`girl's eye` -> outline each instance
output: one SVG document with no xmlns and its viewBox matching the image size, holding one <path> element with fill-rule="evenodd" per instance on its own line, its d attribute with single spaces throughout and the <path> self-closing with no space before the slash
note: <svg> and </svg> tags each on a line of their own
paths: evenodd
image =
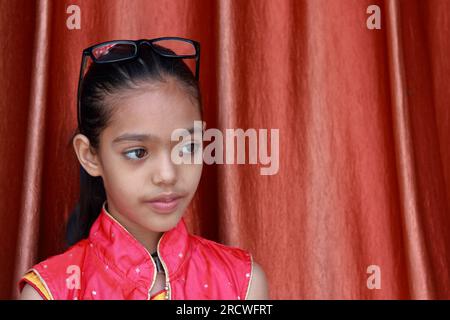
<svg viewBox="0 0 450 320">
<path fill-rule="evenodd" d="M 196 143 L 192 142 L 192 143 L 187 144 L 182 147 L 181 152 L 185 154 L 191 154 L 196 152 L 200 146 L 198 143 Z"/>
<path fill-rule="evenodd" d="M 125 156 L 130 159 L 135 160 L 139 160 L 143 158 L 147 155 L 147 152 L 142 148 L 138 148 L 140 149 L 136 149 L 130 150 L 124 153 Z"/>
</svg>

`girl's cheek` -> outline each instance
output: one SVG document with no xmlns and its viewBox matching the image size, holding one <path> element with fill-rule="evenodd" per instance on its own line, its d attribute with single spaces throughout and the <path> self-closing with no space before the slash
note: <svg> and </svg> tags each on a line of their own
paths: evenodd
<svg viewBox="0 0 450 320">
<path fill-rule="evenodd" d="M 179 171 L 179 175 L 178 180 L 184 184 L 186 189 L 187 188 L 192 189 L 197 183 L 197 181 L 200 175 L 200 171 L 193 165 L 183 165 L 183 168 Z"/>
<path fill-rule="evenodd" d="M 202 170 L 202 165 L 194 165 L 192 176 L 191 178 L 192 184 L 193 189 L 196 189 L 201 178 Z"/>
</svg>

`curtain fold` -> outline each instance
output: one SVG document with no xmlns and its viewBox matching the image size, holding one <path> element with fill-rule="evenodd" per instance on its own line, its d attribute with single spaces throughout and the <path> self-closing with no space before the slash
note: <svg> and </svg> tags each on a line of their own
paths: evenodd
<svg viewBox="0 0 450 320">
<path fill-rule="evenodd" d="M 26 157 L 20 203 L 18 239 L 15 257 L 14 284 L 20 279 L 24 272 L 35 263 L 38 253 L 38 248 L 40 213 L 41 189 L 45 144 L 46 102 L 48 75 L 48 64 L 50 32 L 50 5 L 48 0 L 38 0 L 36 4 L 36 31 L 32 50 L 28 52 L 33 61 L 33 70 L 31 76 L 30 98 L 25 139 L 26 146 L 24 156 Z"/>
<path fill-rule="evenodd" d="M 146 1 L 142 0 L 12 1 L 0 1 L 0 61 L 2 97 L 0 101 L 0 211 L 2 251 L 0 255 L 0 299 L 16 297 L 16 281 L 31 265 L 63 250 L 65 221 L 76 203 L 79 190 L 79 167 L 70 139 L 76 127 L 76 94 L 82 49 L 100 41 L 178 36 L 196 39 L 202 44 L 200 78 L 206 128 L 256 130 L 267 129 L 269 143 L 274 129 L 279 129 L 279 169 L 275 175 L 260 175 L 264 164 L 225 164 L 205 165 L 199 188 L 185 216 L 191 232 L 219 242 L 249 250 L 266 272 L 272 299 L 450 299 L 450 94 L 450 1 L 442 0 L 278 0 L 176 0 Z M 369 30 L 366 25 L 367 8 L 372 5 L 380 7 L 381 30 Z M 81 29 L 69 29 L 66 24 L 68 5 L 78 5 L 81 15 Z M 370 287 L 374 270 L 380 273 L 380 287 Z"/>
<path fill-rule="evenodd" d="M 387 19 L 387 40 L 388 49 L 393 123 L 398 181 L 400 209 L 405 247 L 404 255 L 407 262 L 408 284 L 412 299 L 434 299 L 434 292 L 433 273 L 426 272 L 430 269 L 428 254 L 423 233 L 424 229 L 420 217 L 420 209 L 418 203 L 418 191 L 416 166 L 414 156 L 414 144 L 411 130 L 413 130 L 410 118 L 411 107 L 408 102 L 404 55 L 402 43 L 401 26 L 401 15 L 398 1 L 389 0 L 386 5 Z"/>
</svg>

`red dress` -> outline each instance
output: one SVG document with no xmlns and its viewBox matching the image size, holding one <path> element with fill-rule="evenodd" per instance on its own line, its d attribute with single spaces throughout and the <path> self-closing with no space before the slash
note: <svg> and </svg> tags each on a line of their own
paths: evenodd
<svg viewBox="0 0 450 320">
<path fill-rule="evenodd" d="M 166 292 L 160 292 L 156 295 L 149 296 L 156 279 L 156 265 L 150 254 L 142 244 L 138 241 L 117 221 L 103 207 L 99 216 L 91 228 L 89 237 L 80 241 L 63 253 L 49 258 L 33 266 L 19 282 L 20 291 L 26 283 L 32 284 L 44 299 L 103 299 L 148 300 L 153 298 L 160 299 L 162 293 L 166 293 L 166 299 L 184 300 L 201 299 L 214 299 L 223 300 L 246 299 L 252 276 L 253 259 L 250 253 L 239 248 L 226 246 L 198 236 L 189 234 L 183 218 L 179 222 L 174 228 L 164 233 L 158 242 L 157 251 L 166 274 Z M 32 282 L 29 275 L 31 271 L 40 280 Z"/>
</svg>

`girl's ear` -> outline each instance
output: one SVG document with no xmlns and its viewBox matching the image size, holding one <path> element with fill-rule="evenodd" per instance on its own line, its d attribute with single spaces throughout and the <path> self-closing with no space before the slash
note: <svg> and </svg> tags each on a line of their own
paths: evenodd
<svg viewBox="0 0 450 320">
<path fill-rule="evenodd" d="M 73 145 L 78 159 L 80 163 L 89 175 L 93 176 L 93 177 L 97 176 L 101 176 L 102 172 L 102 168 L 97 154 L 93 152 L 92 148 L 91 148 L 89 140 L 85 135 L 81 134 L 77 134 L 73 139 Z"/>
</svg>

